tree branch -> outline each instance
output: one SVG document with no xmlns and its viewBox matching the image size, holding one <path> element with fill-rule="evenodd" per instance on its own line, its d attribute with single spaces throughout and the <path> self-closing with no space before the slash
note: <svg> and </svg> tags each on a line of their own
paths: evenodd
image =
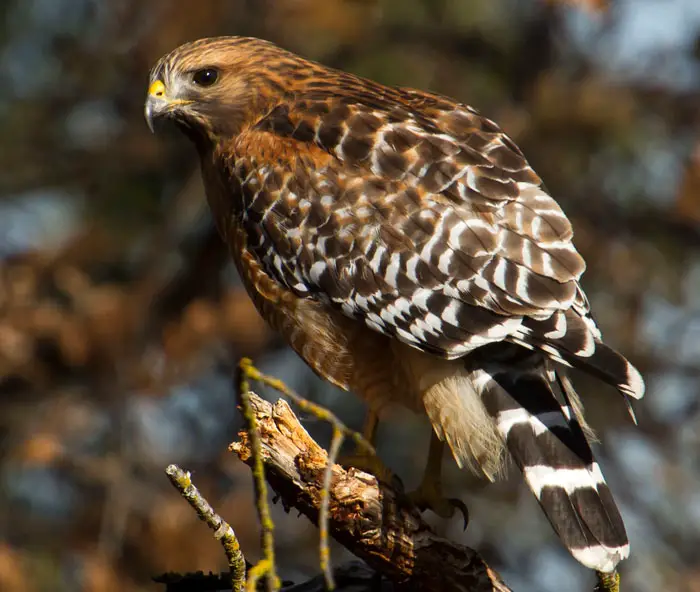
<svg viewBox="0 0 700 592">
<path fill-rule="evenodd" d="M 333 537 L 372 568 L 397 584 L 417 586 L 425 590 L 448 590 L 456 592 L 511 592 L 496 573 L 490 568 L 476 551 L 437 536 L 423 520 L 419 511 L 399 492 L 386 485 L 378 483 L 375 477 L 353 468 L 346 470 L 338 465 L 333 465 L 330 485 L 329 530 Z M 295 507 L 317 525 L 321 505 L 327 454 L 308 434 L 285 401 L 280 399 L 274 405 L 251 393 L 249 402 L 256 421 L 260 438 L 262 458 L 268 482 L 287 507 Z M 229 446 L 248 466 L 253 466 L 253 456 L 248 433 L 240 432 L 238 441 Z"/>
<path fill-rule="evenodd" d="M 221 518 L 192 482 L 189 473 L 183 470 L 177 465 L 171 464 L 166 468 L 166 473 L 172 484 L 195 510 L 200 518 L 215 532 L 214 537 L 221 542 L 229 564 L 231 588 L 233 592 L 242 592 L 245 584 L 246 570 L 246 563 L 237 538 L 231 526 Z"/>
</svg>

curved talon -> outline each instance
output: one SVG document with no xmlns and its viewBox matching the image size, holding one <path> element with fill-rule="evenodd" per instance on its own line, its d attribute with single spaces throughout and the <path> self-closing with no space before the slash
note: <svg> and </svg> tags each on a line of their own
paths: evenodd
<svg viewBox="0 0 700 592">
<path fill-rule="evenodd" d="M 417 490 L 407 494 L 408 499 L 412 501 L 417 508 L 422 512 L 430 510 L 440 517 L 447 519 L 454 517 L 455 510 L 459 510 L 462 515 L 464 524 L 465 531 L 469 521 L 469 514 L 467 506 L 462 500 L 455 498 L 445 498 L 440 495 L 438 491 L 424 485 Z"/>
<path fill-rule="evenodd" d="M 448 503 L 453 506 L 453 511 L 455 509 L 459 510 L 462 515 L 463 521 L 463 529 L 465 532 L 469 523 L 469 512 L 467 507 L 465 503 L 461 500 L 457 498 L 448 498 Z"/>
</svg>

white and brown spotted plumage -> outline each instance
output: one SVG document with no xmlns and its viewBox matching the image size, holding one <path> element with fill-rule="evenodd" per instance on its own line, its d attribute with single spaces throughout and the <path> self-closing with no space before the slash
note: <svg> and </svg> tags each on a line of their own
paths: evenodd
<svg viewBox="0 0 700 592">
<path fill-rule="evenodd" d="M 437 434 L 449 443 L 456 461 L 495 476 L 506 448 L 519 466 L 561 540 L 581 563 L 600 571 L 612 571 L 629 550 L 623 523 L 589 446 L 580 404 L 564 373 L 564 366 L 580 367 L 619 389 L 625 399 L 642 397 L 644 386 L 638 371 L 602 341 L 579 282 L 585 264 L 572 243 L 572 225 L 512 140 L 494 123 L 463 103 L 417 90 L 389 87 L 310 62 L 262 40 L 232 37 L 203 40 L 182 46 L 164 57 L 152 69 L 146 111 L 149 123 L 161 116 L 173 119 L 198 146 L 210 207 L 258 310 L 320 376 L 341 387 L 355 392 L 376 409 L 391 401 L 427 413 Z"/>
</svg>

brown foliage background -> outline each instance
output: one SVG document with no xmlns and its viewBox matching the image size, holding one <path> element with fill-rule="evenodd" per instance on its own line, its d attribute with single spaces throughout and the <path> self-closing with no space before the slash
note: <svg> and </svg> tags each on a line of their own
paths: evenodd
<svg viewBox="0 0 700 592">
<path fill-rule="evenodd" d="M 215 540 L 168 484 L 162 470 L 173 461 L 193 471 L 199 488 L 233 525 L 251 561 L 259 553 L 248 470 L 225 451 L 239 426 L 228 381 L 233 362 L 244 354 L 260 360 L 262 368 L 333 409 L 355 427 L 361 424 L 362 406 L 352 398 L 320 383 L 262 324 L 242 290 L 208 216 L 193 150 L 176 132 L 153 138 L 142 120 L 147 69 L 163 53 L 188 39 L 219 34 L 260 35 L 320 61 L 390 83 L 417 86 L 461 98 L 496 120 L 515 138 L 575 223 L 576 242 L 589 264 L 584 283 L 607 339 L 635 360 L 649 381 L 648 396 L 637 408 L 640 426 L 634 429 L 614 392 L 580 376 L 578 384 L 600 437 L 603 466 L 628 522 L 634 552 L 624 571 L 628 590 L 700 590 L 700 386 L 700 6 L 693 0 L 197 0 L 4 0 L 0 8 L 6 26 L 0 31 L 0 566 L 0 589 L 10 592 L 158 590 L 149 578 L 162 571 L 222 570 L 226 563 Z M 465 534 L 457 523 L 434 521 L 439 531 L 480 549 L 516 590 L 585 590 L 590 577 L 563 551 L 518 476 L 489 488 L 449 465 L 445 482 L 471 506 L 472 523 Z M 380 432 L 380 453 L 409 486 L 417 480 L 428 438 L 427 424 L 399 412 Z M 317 571 L 315 528 L 275 507 L 276 539 L 283 578 L 298 581 Z M 309 419 L 311 433 L 324 437 L 324 427 Z"/>
</svg>

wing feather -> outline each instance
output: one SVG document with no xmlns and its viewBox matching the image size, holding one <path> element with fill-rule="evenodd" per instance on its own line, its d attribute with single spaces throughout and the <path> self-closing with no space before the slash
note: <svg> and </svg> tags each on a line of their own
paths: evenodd
<svg viewBox="0 0 700 592">
<path fill-rule="evenodd" d="M 372 328 L 422 350 L 448 359 L 461 356 L 484 344 L 505 340 L 540 349 L 556 360 L 595 368 L 598 360 L 592 353 L 601 342 L 578 281 L 586 266 L 573 245 L 571 224 L 516 146 L 496 125 L 470 108 L 433 95 L 407 89 L 380 89 L 315 92 L 279 106 L 236 140 L 234 166 L 229 169 L 246 204 L 242 213 L 258 258 L 269 273 L 300 296 L 322 300 Z M 606 369 L 597 372 L 622 389 L 629 379 L 603 354 Z"/>
</svg>

